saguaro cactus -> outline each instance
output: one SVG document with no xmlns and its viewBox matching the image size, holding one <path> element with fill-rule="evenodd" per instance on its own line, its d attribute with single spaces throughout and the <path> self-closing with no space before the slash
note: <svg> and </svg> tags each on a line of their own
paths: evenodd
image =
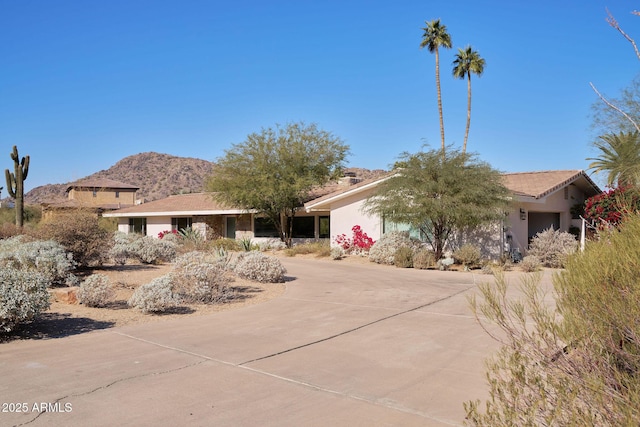
<svg viewBox="0 0 640 427">
<path fill-rule="evenodd" d="M 23 226 L 24 210 L 24 182 L 26 179 L 28 174 L 30 158 L 28 155 L 20 160 L 19 157 L 17 147 L 13 145 L 13 150 L 10 155 L 14 162 L 15 173 L 11 173 L 8 168 L 5 171 L 7 186 L 7 190 L 10 196 L 15 199 L 16 224 L 19 228 Z"/>
</svg>

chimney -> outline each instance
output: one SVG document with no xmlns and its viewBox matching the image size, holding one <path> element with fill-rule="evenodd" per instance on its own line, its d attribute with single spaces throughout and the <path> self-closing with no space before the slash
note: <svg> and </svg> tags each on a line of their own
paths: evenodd
<svg viewBox="0 0 640 427">
<path fill-rule="evenodd" d="M 357 183 L 361 180 L 357 178 L 355 172 L 345 172 L 343 178 L 342 176 L 339 180 L 339 187 L 348 187 Z"/>
</svg>

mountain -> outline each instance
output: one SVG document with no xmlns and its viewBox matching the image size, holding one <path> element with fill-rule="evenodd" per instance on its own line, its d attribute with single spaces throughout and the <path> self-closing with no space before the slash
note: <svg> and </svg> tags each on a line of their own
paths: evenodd
<svg viewBox="0 0 640 427">
<path fill-rule="evenodd" d="M 81 179 L 90 179 L 107 178 L 138 186 L 137 198 L 149 201 L 166 197 L 173 194 L 197 192 L 203 191 L 205 179 L 212 173 L 213 163 L 202 159 L 181 157 L 153 152 L 145 152 L 124 158 L 108 169 L 100 171 Z M 65 191 L 70 183 L 64 184 L 50 184 L 34 188 L 25 195 L 26 203 L 34 203 L 53 202 L 66 199 Z"/>
<path fill-rule="evenodd" d="M 108 169 L 103 170 L 78 180 L 106 178 L 137 186 L 140 188 L 137 193 L 137 198 L 149 201 L 160 199 L 174 194 L 198 192 L 203 191 L 206 178 L 212 173 L 214 163 L 201 159 L 181 157 L 153 152 L 145 152 L 124 158 Z M 26 202 L 32 204 L 62 201 L 66 199 L 66 190 L 70 183 L 64 184 L 49 184 L 37 187 L 25 194 Z M 351 173 L 360 179 L 367 179 L 385 173 L 381 170 L 371 170 L 360 168 L 346 168 L 345 172 Z"/>
</svg>

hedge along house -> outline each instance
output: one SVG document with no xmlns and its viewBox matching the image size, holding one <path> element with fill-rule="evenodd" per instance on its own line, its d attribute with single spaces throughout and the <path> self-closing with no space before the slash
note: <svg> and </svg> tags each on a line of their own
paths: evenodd
<svg viewBox="0 0 640 427">
<path fill-rule="evenodd" d="M 164 231 L 178 230 L 189 227 L 211 238 L 223 237 L 236 239 L 249 238 L 256 242 L 279 238 L 276 228 L 265 218 L 252 211 L 226 206 L 215 200 L 211 193 L 193 193 L 192 194 L 174 195 L 166 198 L 103 214 L 103 217 L 118 218 L 118 230 L 127 233 L 134 232 L 156 237 Z M 294 242 L 326 238 L 330 237 L 328 216 L 309 214 L 302 209 L 293 219 L 293 232 Z"/>
<path fill-rule="evenodd" d="M 579 226 L 579 219 L 575 215 L 577 206 L 583 205 L 586 199 L 601 192 L 597 185 L 582 170 L 568 170 L 504 174 L 505 186 L 513 192 L 512 210 L 507 213 L 502 224 L 490 224 L 480 230 L 458 232 L 449 240 L 454 249 L 464 243 L 474 243 L 481 247 L 486 255 L 495 257 L 500 255 L 509 245 L 509 249 L 516 249 L 525 255 L 530 239 L 537 233 L 551 227 L 557 230 L 568 231 L 574 226 Z M 390 173 L 382 177 L 361 182 L 348 188 L 344 188 L 311 201 L 305 204 L 306 212 L 329 215 L 332 238 L 341 234 L 352 235 L 351 227 L 358 224 L 366 234 L 377 241 L 385 232 L 409 229 L 376 216 L 364 213 L 362 207 L 367 198 L 374 194 L 378 184 L 392 175 Z"/>
</svg>

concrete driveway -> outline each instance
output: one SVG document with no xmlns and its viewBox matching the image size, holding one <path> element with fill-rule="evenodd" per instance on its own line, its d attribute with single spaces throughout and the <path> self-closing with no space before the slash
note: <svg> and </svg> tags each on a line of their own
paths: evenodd
<svg viewBox="0 0 640 427">
<path fill-rule="evenodd" d="M 21 341 L 0 344 L 0 425 L 60 426 L 167 425 L 230 426 L 455 426 L 464 424 L 463 401 L 486 397 L 483 361 L 497 346 L 479 327 L 468 308 L 467 296 L 476 291 L 474 281 L 492 281 L 492 276 L 464 273 L 411 270 L 375 265 L 290 258 L 283 261 L 290 274 L 285 295 L 262 304 L 209 315 L 102 330 L 60 339 Z M 543 282 L 548 287 L 551 280 L 547 272 Z"/>
</svg>

